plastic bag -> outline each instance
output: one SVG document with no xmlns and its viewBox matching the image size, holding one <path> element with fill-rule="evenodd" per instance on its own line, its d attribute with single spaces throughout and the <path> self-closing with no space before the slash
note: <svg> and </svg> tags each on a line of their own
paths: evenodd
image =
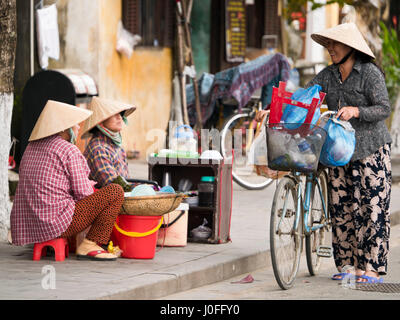
<svg viewBox="0 0 400 320">
<path fill-rule="evenodd" d="M 133 52 L 134 46 L 138 44 L 141 40 L 141 38 L 139 35 L 135 35 L 131 33 L 126 29 L 123 26 L 122 22 L 120 20 L 118 23 L 117 37 L 116 50 L 121 53 L 125 55 L 128 59 L 130 58 Z"/>
<path fill-rule="evenodd" d="M 212 232 L 211 228 L 207 227 L 208 222 L 204 217 L 202 225 L 199 226 L 193 229 L 192 229 L 190 233 L 192 238 L 197 239 L 206 239 L 210 237 Z"/>
<path fill-rule="evenodd" d="M 39 62 L 42 69 L 47 69 L 48 65 L 48 58 L 52 58 L 58 60 L 60 53 L 59 36 L 58 21 L 58 17 L 56 4 L 52 4 L 41 9 L 36 10 L 36 21 L 37 39 Z"/>
<path fill-rule="evenodd" d="M 330 118 L 323 127 L 327 132 L 326 139 L 321 151 L 320 158 L 321 163 L 327 166 L 344 166 L 350 161 L 355 149 L 356 140 L 355 139 L 355 132 L 351 124 L 347 121 L 339 120 L 335 118 Z"/>
<path fill-rule="evenodd" d="M 266 120 L 266 116 L 264 116 L 259 128 L 257 128 L 254 141 L 253 141 L 251 146 L 247 155 L 247 165 L 254 165 L 254 168 L 257 175 L 262 176 L 273 179 L 278 179 L 288 173 L 286 172 L 273 170 L 268 167 L 268 158 L 267 143 Z M 278 147 L 285 149 L 285 145 L 279 143 Z"/>
<path fill-rule="evenodd" d="M 266 135 L 265 120 L 265 116 L 264 118 L 260 125 L 259 131 L 256 132 L 255 137 L 250 147 L 249 151 L 247 155 L 247 165 L 267 165 L 267 148 Z"/>
<path fill-rule="evenodd" d="M 304 123 L 306 117 L 309 110 L 301 107 L 291 105 L 287 105 L 283 113 L 281 120 L 285 123 Z M 298 89 L 292 94 L 291 99 L 297 101 L 307 104 L 311 104 L 313 98 L 317 98 L 319 101 L 320 97 L 319 93 L 322 88 L 320 85 L 314 85 L 306 89 L 302 88 Z M 316 124 L 320 116 L 320 109 L 316 107 L 312 120 L 311 124 Z"/>
</svg>

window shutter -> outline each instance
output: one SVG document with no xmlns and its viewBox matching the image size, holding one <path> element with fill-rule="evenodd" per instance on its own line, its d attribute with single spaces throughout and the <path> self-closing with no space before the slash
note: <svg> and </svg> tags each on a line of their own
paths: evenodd
<svg viewBox="0 0 400 320">
<path fill-rule="evenodd" d="M 165 36 L 163 45 L 167 47 L 172 47 L 174 44 L 175 35 L 176 17 L 175 6 L 176 4 L 174 0 L 169 0 L 165 1 L 166 8 L 165 9 L 165 18 L 164 22 L 165 30 L 164 34 Z"/>
<path fill-rule="evenodd" d="M 279 16 L 278 15 L 278 0 L 266 0 L 265 7 L 265 34 L 268 35 L 278 35 L 278 38 L 280 38 L 281 25 Z"/>
<path fill-rule="evenodd" d="M 154 32 L 154 36 L 159 42 L 159 46 L 169 47 L 173 46 L 174 42 L 175 10 L 175 0 L 157 0 L 155 7 Z"/>
<path fill-rule="evenodd" d="M 255 48 L 261 48 L 262 40 L 262 36 L 264 35 L 265 23 L 265 0 L 255 0 L 254 5 L 246 5 L 246 15 L 247 19 L 246 20 L 247 46 Z"/>
<path fill-rule="evenodd" d="M 123 24 L 126 29 L 132 33 L 141 35 L 142 34 L 141 25 L 141 0 L 123 0 L 122 5 L 123 15 L 122 13 Z"/>
</svg>

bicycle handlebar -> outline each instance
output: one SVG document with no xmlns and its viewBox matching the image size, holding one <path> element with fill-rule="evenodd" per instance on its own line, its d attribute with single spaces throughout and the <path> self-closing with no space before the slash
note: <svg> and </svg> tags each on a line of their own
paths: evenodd
<svg viewBox="0 0 400 320">
<path fill-rule="evenodd" d="M 337 111 L 325 111 L 325 112 L 321 114 L 320 119 L 328 115 L 332 115 L 337 114 Z"/>
</svg>

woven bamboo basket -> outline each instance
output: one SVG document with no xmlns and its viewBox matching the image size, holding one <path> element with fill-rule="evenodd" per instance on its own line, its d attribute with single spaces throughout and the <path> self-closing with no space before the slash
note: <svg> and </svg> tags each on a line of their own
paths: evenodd
<svg viewBox="0 0 400 320">
<path fill-rule="evenodd" d="M 185 196 L 184 194 L 181 194 L 159 194 L 152 196 L 147 196 L 125 197 L 124 202 L 122 206 L 120 214 L 134 215 L 143 216 L 161 216 L 175 210 L 180 204 Z"/>
</svg>

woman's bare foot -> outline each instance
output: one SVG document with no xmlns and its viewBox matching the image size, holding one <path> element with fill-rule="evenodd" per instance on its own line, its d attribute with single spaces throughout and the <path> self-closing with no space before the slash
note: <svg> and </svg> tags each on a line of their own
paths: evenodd
<svg viewBox="0 0 400 320">
<path fill-rule="evenodd" d="M 333 275 L 332 279 L 337 280 L 342 280 L 344 276 L 343 277 L 343 273 L 345 273 L 350 274 L 354 276 L 357 275 L 355 270 L 354 267 L 349 266 L 345 266 L 340 273 Z M 358 269 L 357 270 L 358 272 Z"/>
<path fill-rule="evenodd" d="M 364 275 L 368 277 L 372 277 L 377 279 L 381 279 L 379 277 L 379 273 L 376 272 L 371 270 L 368 270 L 364 272 Z M 359 277 L 357 280 L 357 282 L 361 283 L 364 282 L 368 282 L 368 279 L 363 278 Z"/>
<path fill-rule="evenodd" d="M 356 269 L 355 274 L 356 277 L 359 277 L 365 274 L 365 271 L 360 269 Z"/>
</svg>

